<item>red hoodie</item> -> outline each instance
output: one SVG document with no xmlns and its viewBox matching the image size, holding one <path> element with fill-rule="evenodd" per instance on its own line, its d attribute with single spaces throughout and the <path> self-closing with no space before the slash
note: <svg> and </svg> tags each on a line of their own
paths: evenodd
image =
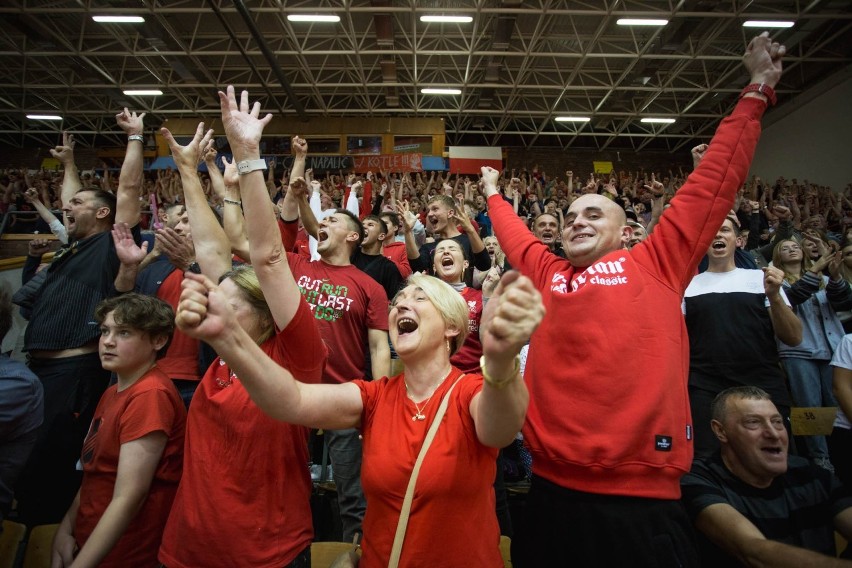
<svg viewBox="0 0 852 568">
<path fill-rule="evenodd" d="M 687 382 L 689 362 L 687 333 L 681 311 L 682 296 L 745 179 L 759 135 L 765 103 L 754 97 L 740 100 L 732 115 L 723 121 L 699 167 L 689 177 L 649 237 L 630 251 L 617 249 L 588 267 L 574 267 L 538 241 L 500 195 L 489 197 L 488 204 L 494 230 L 510 263 L 532 279 L 542 293 L 547 315 L 531 339 L 525 377 L 531 398 L 523 433 L 533 456 L 533 473 L 563 487 L 591 493 L 666 499 L 680 498 L 680 477 L 690 470 L 693 452 Z"/>
</svg>

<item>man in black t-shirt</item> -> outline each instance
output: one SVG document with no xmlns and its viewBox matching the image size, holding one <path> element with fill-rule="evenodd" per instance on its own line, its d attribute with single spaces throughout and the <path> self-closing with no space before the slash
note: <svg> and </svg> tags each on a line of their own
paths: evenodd
<svg viewBox="0 0 852 568">
<path fill-rule="evenodd" d="M 788 437 L 783 418 L 765 391 L 756 387 L 735 387 L 721 392 L 713 401 L 711 427 L 721 446 L 720 451 L 708 458 L 695 460 L 691 472 L 681 480 L 684 503 L 698 531 L 703 563 L 707 566 L 765 566 L 782 567 L 852 565 L 835 559 L 835 529 L 848 540 L 852 540 L 852 497 L 831 473 L 796 456 L 788 456 Z"/>
</svg>

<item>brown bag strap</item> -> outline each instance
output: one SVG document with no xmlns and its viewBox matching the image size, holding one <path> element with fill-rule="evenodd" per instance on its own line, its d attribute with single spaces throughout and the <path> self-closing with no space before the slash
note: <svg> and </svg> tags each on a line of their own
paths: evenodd
<svg viewBox="0 0 852 568">
<path fill-rule="evenodd" d="M 456 385 L 466 375 L 462 374 L 453 384 L 443 397 L 434 419 L 431 424 L 417 458 L 408 484 L 401 511 L 387 568 L 398 568 L 403 543 L 406 531 L 413 499 L 414 489 L 421 465 L 432 442 L 448 406 L 451 393 Z"/>
</svg>

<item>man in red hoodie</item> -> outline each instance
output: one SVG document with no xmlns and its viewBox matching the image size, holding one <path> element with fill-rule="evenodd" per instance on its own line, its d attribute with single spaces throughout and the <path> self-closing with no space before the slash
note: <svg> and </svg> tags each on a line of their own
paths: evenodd
<svg viewBox="0 0 852 568">
<path fill-rule="evenodd" d="M 698 560 L 691 524 L 680 503 L 680 478 L 690 470 L 693 451 L 691 419 L 687 392 L 688 342 L 680 306 L 683 293 L 745 179 L 760 132 L 759 118 L 773 99 L 785 49 L 764 34 L 750 41 L 743 61 L 752 78 L 731 115 L 722 122 L 701 163 L 679 191 L 649 238 L 627 251 L 632 231 L 621 206 L 599 194 L 587 194 L 573 201 L 566 216 L 562 239 L 566 259 L 558 257 L 534 236 L 497 191 L 498 171 L 483 167 L 483 180 L 495 232 L 511 265 L 531 278 L 543 295 L 547 316 L 531 340 L 525 375 L 531 396 L 523 435 L 533 457 L 533 476 L 524 519 L 513 539 L 512 562 L 518 568 L 570 563 L 579 566 L 697 566 Z M 633 345 L 628 366 L 615 350 L 624 343 Z M 635 344 L 636 321 L 646 341 Z"/>
</svg>

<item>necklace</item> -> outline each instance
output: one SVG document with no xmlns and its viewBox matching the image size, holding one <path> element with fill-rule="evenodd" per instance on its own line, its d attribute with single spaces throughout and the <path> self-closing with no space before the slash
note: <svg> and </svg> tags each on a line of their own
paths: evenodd
<svg viewBox="0 0 852 568">
<path fill-rule="evenodd" d="M 426 417 L 423 413 L 431 399 L 437 390 L 437 389 L 446 379 L 449 375 L 449 372 L 445 377 L 432 388 L 432 391 L 423 403 L 422 407 L 417 404 L 404 378 L 403 380 L 407 396 L 414 405 L 416 409 L 416 413 L 411 417 L 412 421 L 424 421 Z"/>
</svg>

